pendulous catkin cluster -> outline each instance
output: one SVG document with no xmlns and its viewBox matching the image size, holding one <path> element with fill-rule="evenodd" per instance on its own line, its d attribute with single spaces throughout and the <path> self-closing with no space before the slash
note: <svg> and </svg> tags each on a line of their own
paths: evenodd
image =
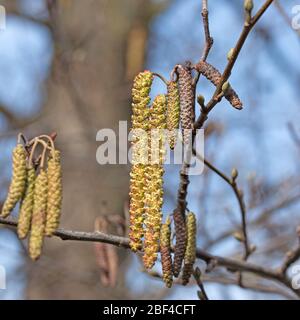
<svg viewBox="0 0 300 320">
<path fill-rule="evenodd" d="M 149 142 L 150 146 L 150 153 L 149 157 L 150 163 L 146 169 L 145 201 L 145 218 L 144 251 L 143 260 L 145 268 L 150 269 L 154 264 L 157 258 L 157 253 L 159 250 L 159 245 L 160 231 L 162 216 L 163 194 L 163 178 L 164 170 L 163 165 L 165 152 L 164 147 L 165 138 L 164 133 L 164 129 L 166 129 L 166 114 L 167 100 L 165 95 L 158 95 L 154 100 L 151 110 L 149 123 L 151 131 Z"/>
<path fill-rule="evenodd" d="M 45 235 L 51 236 L 58 227 L 61 209 L 62 199 L 62 188 L 60 158 L 60 152 L 55 149 L 53 139 L 45 134 L 28 141 L 22 134 L 19 134 L 18 142 L 23 137 L 25 147 L 19 142 L 13 152 L 13 170 L 12 179 L 7 198 L 3 207 L 1 217 L 7 217 L 20 200 L 20 205 L 18 219 L 17 232 L 20 239 L 25 239 L 29 234 L 29 254 L 32 259 L 36 260 L 40 257 L 43 243 L 43 239 Z M 41 144 L 42 152 L 36 159 L 32 158 L 36 150 Z M 47 139 L 46 143 L 43 139 Z"/>
<path fill-rule="evenodd" d="M 45 236 L 52 236 L 59 224 L 62 202 L 62 177 L 60 159 L 60 151 L 56 150 L 54 152 L 54 157 L 51 157 L 48 163 L 47 173 L 48 185 L 47 209 L 47 213 L 45 231 Z"/>
<path fill-rule="evenodd" d="M 183 139 L 185 144 L 189 144 L 194 121 L 195 121 L 195 93 L 192 76 L 190 68 L 181 65 L 177 65 L 176 69 L 178 76 L 178 84 L 180 99 L 180 107 L 181 109 L 180 116 Z"/>
<path fill-rule="evenodd" d="M 14 148 L 13 153 L 13 169 L 11 182 L 8 193 L 7 197 L 2 208 L 1 217 L 5 218 L 10 215 L 11 212 L 22 197 L 25 191 L 26 185 L 27 175 L 26 152 L 22 144 L 18 143 L 18 145 Z"/>
<path fill-rule="evenodd" d="M 168 133 L 169 145 L 171 149 L 174 149 L 176 143 L 177 133 L 178 128 L 179 130 L 180 118 L 180 102 L 178 86 L 177 82 L 173 81 L 169 81 L 167 87 L 167 125 Z"/>
<path fill-rule="evenodd" d="M 163 276 L 163 280 L 168 288 L 171 288 L 173 281 L 172 263 L 171 250 L 171 224 L 170 217 L 167 217 L 166 222 L 162 225 L 161 229 L 160 244 L 160 249 L 162 268 Z"/>
<path fill-rule="evenodd" d="M 34 197 L 35 179 L 36 179 L 34 166 L 33 168 L 32 164 L 28 169 L 27 176 L 27 182 L 26 191 L 20 207 L 18 222 L 17 231 L 19 238 L 22 239 L 26 238 L 29 232 L 30 228 L 31 221 L 34 201 Z"/>
<path fill-rule="evenodd" d="M 34 196 L 34 202 L 32 216 L 31 231 L 29 241 L 29 254 L 32 259 L 36 260 L 40 257 L 43 244 L 43 240 L 44 236 L 45 226 L 47 211 L 48 184 L 48 179 L 46 171 L 43 169 L 41 169 L 36 179 L 35 185 Z"/>
<path fill-rule="evenodd" d="M 216 86 L 218 85 L 220 81 L 222 76 L 221 74 L 216 68 L 205 61 L 200 61 L 196 66 L 197 71 L 204 75 L 204 76 Z M 228 89 L 225 94 L 225 98 L 229 101 L 232 106 L 237 109 L 242 109 L 243 105 L 236 92 L 230 87 Z"/>
<path fill-rule="evenodd" d="M 187 215 L 186 219 L 187 237 L 187 241 L 184 259 L 184 264 L 182 276 L 182 281 L 183 285 L 189 284 L 188 283 L 193 271 L 193 267 L 196 259 L 196 218 L 194 213 L 190 212 Z"/>
<path fill-rule="evenodd" d="M 173 213 L 173 217 L 175 226 L 175 231 L 176 241 L 174 251 L 173 273 L 175 277 L 178 277 L 180 273 L 182 267 L 182 263 L 184 258 L 186 247 L 187 234 L 186 233 L 186 224 L 185 217 L 180 210 L 176 208 Z"/>
<path fill-rule="evenodd" d="M 130 230 L 129 234 L 130 242 L 130 246 L 133 251 L 141 250 L 142 246 L 142 240 L 144 232 L 143 227 L 145 209 L 144 208 L 144 193 L 146 182 L 145 171 L 148 154 L 144 153 L 148 145 L 148 139 L 144 137 L 144 135 L 134 131 L 133 134 L 133 146 L 132 161 L 133 163 L 130 175 L 130 206 L 129 210 L 130 216 Z M 142 129 L 147 133 L 149 128 L 148 124 L 150 96 L 149 95 L 153 79 L 153 74 L 149 71 L 145 71 L 138 74 L 134 79 L 132 93 L 132 130 Z"/>
</svg>

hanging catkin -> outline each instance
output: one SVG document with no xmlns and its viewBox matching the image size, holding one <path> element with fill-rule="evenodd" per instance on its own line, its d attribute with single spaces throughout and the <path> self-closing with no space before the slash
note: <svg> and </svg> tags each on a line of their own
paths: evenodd
<svg viewBox="0 0 300 320">
<path fill-rule="evenodd" d="M 184 259 L 184 264 L 182 277 L 182 281 L 183 285 L 184 285 L 188 284 L 191 274 L 192 276 L 193 268 L 196 258 L 196 218 L 194 213 L 190 212 L 187 216 L 186 220 L 187 230 L 187 242 L 185 254 Z"/>
<path fill-rule="evenodd" d="M 173 213 L 173 217 L 175 226 L 175 231 L 176 241 L 174 251 L 174 256 L 173 273 L 175 277 L 178 277 L 180 273 L 185 253 L 186 245 L 186 238 L 187 240 L 186 229 L 185 218 L 182 213 L 180 209 L 175 209 Z"/>
<path fill-rule="evenodd" d="M 169 81 L 167 87 L 167 125 L 168 133 L 169 145 L 171 149 L 174 149 L 176 143 L 177 133 L 178 128 L 179 130 L 180 116 L 180 103 L 179 92 L 177 82 L 171 81 Z"/>
<path fill-rule="evenodd" d="M 57 149 L 54 152 L 54 157 L 50 158 L 48 162 L 47 174 L 48 182 L 48 191 L 47 208 L 47 212 L 45 232 L 46 236 L 52 236 L 58 226 L 61 212 L 62 198 L 62 183 L 61 179 L 62 177 L 61 170 L 60 157 L 60 153 Z"/>
<path fill-rule="evenodd" d="M 154 100 L 151 110 L 150 117 L 151 138 L 150 145 L 150 159 L 151 163 L 147 166 L 146 171 L 145 198 L 145 220 L 144 251 L 143 260 L 145 268 L 149 269 L 152 268 L 157 258 L 157 254 L 159 250 L 159 241 L 162 215 L 163 195 L 163 177 L 164 171 L 163 166 L 165 150 L 164 146 L 165 142 L 166 116 L 167 100 L 165 95 L 158 95 Z"/>
<path fill-rule="evenodd" d="M 29 255 L 33 260 L 37 260 L 40 256 L 43 244 L 43 240 L 45 227 L 46 216 L 47 206 L 47 198 L 48 194 L 47 185 L 48 185 L 47 180 L 47 174 L 44 169 L 40 169 L 40 171 L 36 179 L 35 185 L 34 196 L 34 203 L 32 216 L 31 227 L 31 231 L 29 241 Z"/>
<path fill-rule="evenodd" d="M 220 72 L 214 67 L 208 63 L 204 61 L 200 61 L 196 66 L 197 71 L 204 75 L 204 76 L 216 86 L 218 85 L 220 81 L 222 76 Z M 230 87 L 225 94 L 225 98 L 229 101 L 232 106 L 237 109 L 242 109 L 243 105 L 236 92 Z"/>
<path fill-rule="evenodd" d="M 142 147 L 144 143 L 147 151 L 147 141 L 140 140 L 137 134 L 133 134 L 133 144 L 132 163 L 133 163 L 130 175 L 130 206 L 129 210 L 130 216 L 130 230 L 129 234 L 130 242 L 130 246 L 133 251 L 141 250 L 142 246 L 143 228 L 144 214 L 144 191 L 146 178 L 145 175 L 145 168 L 146 164 L 142 162 L 145 160 L 142 156 L 145 148 Z M 141 129 L 147 132 L 148 128 L 149 107 L 150 99 L 149 95 L 153 79 L 152 73 L 148 71 L 144 71 L 136 76 L 133 83 L 132 96 L 132 130 Z"/>
<path fill-rule="evenodd" d="M 195 93 L 191 71 L 188 67 L 185 67 L 181 65 L 177 65 L 176 69 L 178 74 L 178 84 L 180 99 L 180 106 L 181 110 L 180 115 L 183 140 L 186 145 L 190 142 L 191 132 L 193 128 L 193 124 L 195 120 L 195 112 L 194 108 L 195 100 Z"/>
<path fill-rule="evenodd" d="M 24 148 L 20 143 L 13 149 L 13 163 L 12 178 L 7 197 L 2 208 L 1 217 L 5 218 L 9 215 L 16 205 L 18 201 L 22 198 L 25 191 L 26 185 L 27 176 L 26 157 L 26 152 Z"/>
<path fill-rule="evenodd" d="M 18 220 L 17 232 L 20 239 L 25 239 L 28 234 L 30 227 L 32 215 L 34 200 L 35 175 L 35 170 L 33 166 L 29 166 L 27 174 L 27 178 L 26 191 L 20 207 L 19 215 Z"/>
<path fill-rule="evenodd" d="M 163 278 L 163 280 L 169 289 L 172 285 L 173 280 L 172 267 L 171 246 L 171 228 L 170 223 L 171 225 L 170 217 L 167 217 L 166 222 L 162 225 L 161 229 L 160 244 L 160 250 L 162 266 Z"/>
</svg>

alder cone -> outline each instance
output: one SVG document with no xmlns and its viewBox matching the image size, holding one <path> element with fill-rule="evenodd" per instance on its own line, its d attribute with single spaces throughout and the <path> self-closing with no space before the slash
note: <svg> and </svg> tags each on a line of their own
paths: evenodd
<svg viewBox="0 0 300 320">
<path fill-rule="evenodd" d="M 178 277 L 180 273 L 185 253 L 186 247 L 186 241 L 187 237 L 186 232 L 185 218 L 182 214 L 180 210 L 176 209 L 175 209 L 173 213 L 174 222 L 175 226 L 175 233 L 176 241 L 174 251 L 174 256 L 173 273 L 175 277 Z"/>
<path fill-rule="evenodd" d="M 13 166 L 11 183 L 9 189 L 8 194 L 3 206 L 2 211 L 0 217 L 6 218 L 11 212 L 14 208 L 18 202 L 23 196 L 26 186 L 27 175 L 26 156 L 26 152 L 24 148 L 20 143 L 13 149 Z"/>
<path fill-rule="evenodd" d="M 195 120 L 195 112 L 194 108 L 195 100 L 195 94 L 192 75 L 190 69 L 181 65 L 177 66 L 178 79 L 178 83 L 180 99 L 180 106 L 181 110 L 180 115 L 183 140 L 185 144 L 188 144 L 191 135 L 191 131 L 193 128 L 193 124 Z"/>
<path fill-rule="evenodd" d="M 220 81 L 222 76 L 220 72 L 214 67 L 208 63 L 204 61 L 200 61 L 196 66 L 196 69 L 202 74 L 210 81 L 216 86 L 218 85 Z M 225 94 L 225 98 L 229 101 L 232 106 L 237 109 L 242 109 L 243 105 L 236 92 L 230 87 Z"/>
</svg>

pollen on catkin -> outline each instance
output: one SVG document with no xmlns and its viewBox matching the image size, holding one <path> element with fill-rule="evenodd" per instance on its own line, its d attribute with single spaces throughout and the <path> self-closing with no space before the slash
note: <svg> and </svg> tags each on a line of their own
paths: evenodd
<svg viewBox="0 0 300 320">
<path fill-rule="evenodd" d="M 61 213 L 62 199 L 62 174 L 60 160 L 60 151 L 56 150 L 54 152 L 54 157 L 51 157 L 48 163 L 47 173 L 48 185 L 47 211 L 45 233 L 46 236 L 52 236 L 55 231 L 58 227 Z"/>
<path fill-rule="evenodd" d="M 167 125 L 168 133 L 169 145 L 171 149 L 174 149 L 176 143 L 177 133 L 178 128 L 179 130 L 180 118 L 180 103 L 179 92 L 177 82 L 171 81 L 169 81 L 167 87 Z"/>
<path fill-rule="evenodd" d="M 173 216 L 175 228 L 175 233 L 176 241 L 174 250 L 174 254 L 173 273 L 175 277 L 179 276 L 181 270 L 186 248 L 186 241 L 187 237 L 186 230 L 186 225 L 185 218 L 180 209 L 175 209 L 173 213 Z"/>
<path fill-rule="evenodd" d="M 35 170 L 33 166 L 30 166 L 28 169 L 27 176 L 26 191 L 20 207 L 19 215 L 18 220 L 17 232 L 20 239 L 22 239 L 26 238 L 29 232 L 30 228 L 31 221 L 33 209 L 34 200 L 34 196 L 35 178 L 36 178 L 35 174 Z"/>
<path fill-rule="evenodd" d="M 26 152 L 22 144 L 18 144 L 13 151 L 13 163 L 12 178 L 7 197 L 4 203 L 0 217 L 6 218 L 11 212 L 14 208 L 18 202 L 23 196 L 26 186 L 27 175 L 26 158 Z"/>
<path fill-rule="evenodd" d="M 221 74 L 216 68 L 205 61 L 200 61 L 196 66 L 197 71 L 204 75 L 204 76 L 216 86 L 218 85 L 220 81 L 222 76 Z M 243 108 L 243 105 L 236 92 L 230 87 L 225 93 L 225 97 L 234 108 L 239 109 L 239 110 Z"/>
<path fill-rule="evenodd" d="M 184 144 L 188 144 L 191 136 L 191 131 L 193 128 L 193 124 L 195 120 L 195 93 L 191 71 L 188 67 L 185 67 L 179 64 L 176 69 L 178 74 L 178 84 L 180 99 L 180 103 L 181 113 L 180 111 L 181 125 Z"/>
<path fill-rule="evenodd" d="M 143 260 L 145 268 L 148 269 L 152 268 L 156 260 L 159 249 L 159 241 L 162 216 L 163 194 L 163 178 L 164 170 L 163 166 L 165 151 L 165 139 L 166 119 L 167 100 L 165 95 L 158 95 L 154 100 L 151 110 L 149 123 L 151 131 L 150 143 L 150 153 L 149 155 L 150 163 L 146 168 L 145 200 L 145 217 L 144 222 L 145 226 L 144 243 L 144 251 Z"/>
<path fill-rule="evenodd" d="M 40 257 L 42 249 L 45 227 L 47 207 L 48 186 L 47 175 L 46 171 L 44 169 L 40 169 L 40 171 L 36 179 L 35 185 L 34 196 L 34 203 L 32 216 L 31 227 L 31 231 L 29 241 L 29 254 L 32 259 L 36 260 Z"/>
<path fill-rule="evenodd" d="M 182 276 L 182 284 L 184 285 L 188 284 L 188 283 L 193 271 L 193 267 L 196 259 L 196 218 L 194 213 L 190 212 L 187 216 L 186 220 L 187 230 L 187 242 L 185 254 L 184 259 L 184 264 Z"/>
<path fill-rule="evenodd" d="M 172 267 L 171 246 L 171 228 L 170 223 L 171 225 L 170 217 L 167 217 L 166 222 L 162 225 L 161 229 L 160 244 L 160 250 L 162 266 L 163 278 L 163 280 L 168 288 L 172 287 L 173 279 Z"/>
<path fill-rule="evenodd" d="M 142 246 L 142 240 L 144 233 L 143 227 L 144 215 L 144 193 L 146 180 L 145 173 L 146 161 L 148 157 L 147 150 L 148 141 L 147 137 L 139 132 L 133 132 L 133 141 L 132 166 L 130 176 L 130 205 L 129 209 L 130 217 L 130 229 L 129 234 L 130 242 L 130 246 L 133 251 L 141 250 Z M 150 99 L 149 95 L 153 79 L 153 74 L 149 71 L 145 71 L 138 74 L 134 79 L 132 93 L 132 129 L 135 130 L 140 129 L 147 133 L 148 130 L 149 107 Z"/>
</svg>

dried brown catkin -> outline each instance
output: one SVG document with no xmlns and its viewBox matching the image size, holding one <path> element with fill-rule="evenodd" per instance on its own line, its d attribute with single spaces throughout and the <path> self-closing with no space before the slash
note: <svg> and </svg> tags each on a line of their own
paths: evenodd
<svg viewBox="0 0 300 320">
<path fill-rule="evenodd" d="M 46 218 L 48 189 L 47 174 L 44 169 L 40 169 L 40 171 L 36 179 L 35 185 L 34 196 L 34 203 L 32 217 L 30 238 L 29 239 L 29 254 L 32 259 L 36 260 L 40 257 L 42 249 L 43 243 L 44 234 Z"/>
<path fill-rule="evenodd" d="M 132 166 L 130 176 L 130 206 L 129 210 L 130 218 L 130 229 L 129 234 L 130 242 L 130 246 L 133 251 L 141 250 L 142 246 L 142 239 L 144 232 L 143 228 L 144 216 L 144 194 L 146 177 L 145 176 L 145 169 L 146 165 L 143 161 L 143 154 L 145 147 L 147 148 L 148 140 L 144 141 L 143 137 L 138 137 L 137 134 L 133 134 L 133 141 Z M 134 79 L 132 93 L 132 130 L 141 129 L 147 132 L 148 130 L 148 122 L 150 97 L 149 95 L 153 79 L 153 74 L 149 71 L 145 71 L 138 74 Z"/>
<path fill-rule="evenodd" d="M 4 203 L 0 217 L 6 218 L 11 212 L 14 208 L 18 202 L 23 196 L 26 188 L 27 173 L 26 156 L 26 152 L 22 144 L 18 144 L 13 151 L 13 161 L 12 178 L 7 197 Z"/>
<path fill-rule="evenodd" d="M 197 71 L 201 73 L 203 75 L 216 86 L 218 85 L 220 81 L 222 76 L 221 74 L 215 67 L 208 63 L 204 61 L 200 61 L 196 66 Z M 230 87 L 225 94 L 225 98 L 229 101 L 232 106 L 237 109 L 242 109 L 243 105 L 236 92 Z"/>
<path fill-rule="evenodd" d="M 60 159 L 60 151 L 56 150 L 54 152 L 54 157 L 51 157 L 48 163 L 47 173 L 48 183 L 47 213 L 45 232 L 46 236 L 52 236 L 55 231 L 58 227 L 60 218 L 62 201 L 62 177 Z"/>
<path fill-rule="evenodd" d="M 180 209 L 175 209 L 173 213 L 173 217 L 175 226 L 175 233 L 176 241 L 174 251 L 173 273 L 175 277 L 178 277 L 180 273 L 185 253 L 186 245 L 186 241 L 187 237 L 186 232 L 186 227 L 185 218 Z"/>
<path fill-rule="evenodd" d="M 190 212 L 191 213 L 188 213 L 186 218 L 187 234 L 187 242 L 185 254 L 184 259 L 184 264 L 182 276 L 182 281 L 183 285 L 189 284 L 188 283 L 193 271 L 193 267 L 196 259 L 196 217 L 194 213 Z"/>
<path fill-rule="evenodd" d="M 174 149 L 176 142 L 180 121 L 180 102 L 178 86 L 177 82 L 173 81 L 169 81 L 167 87 L 167 125 L 168 133 L 169 145 L 171 149 Z"/>
<path fill-rule="evenodd" d="M 190 140 L 191 134 L 193 128 L 193 124 L 195 120 L 195 93 L 192 76 L 190 68 L 181 65 L 177 65 L 176 69 L 178 76 L 178 84 L 180 99 L 180 109 L 181 107 L 180 115 L 182 132 L 183 136 L 183 140 L 185 144 L 188 144 Z"/>
<path fill-rule="evenodd" d="M 172 265 L 171 248 L 171 225 L 170 217 L 167 217 L 166 222 L 162 225 L 161 229 L 160 244 L 160 250 L 162 266 L 163 278 L 163 280 L 168 288 L 172 287 L 173 279 Z"/>
<path fill-rule="evenodd" d="M 25 239 L 28 234 L 30 227 L 33 209 L 34 199 L 35 177 L 36 179 L 35 173 L 35 169 L 31 165 L 28 169 L 27 178 L 26 191 L 20 207 L 19 215 L 18 220 L 17 232 L 20 239 Z"/>
</svg>

